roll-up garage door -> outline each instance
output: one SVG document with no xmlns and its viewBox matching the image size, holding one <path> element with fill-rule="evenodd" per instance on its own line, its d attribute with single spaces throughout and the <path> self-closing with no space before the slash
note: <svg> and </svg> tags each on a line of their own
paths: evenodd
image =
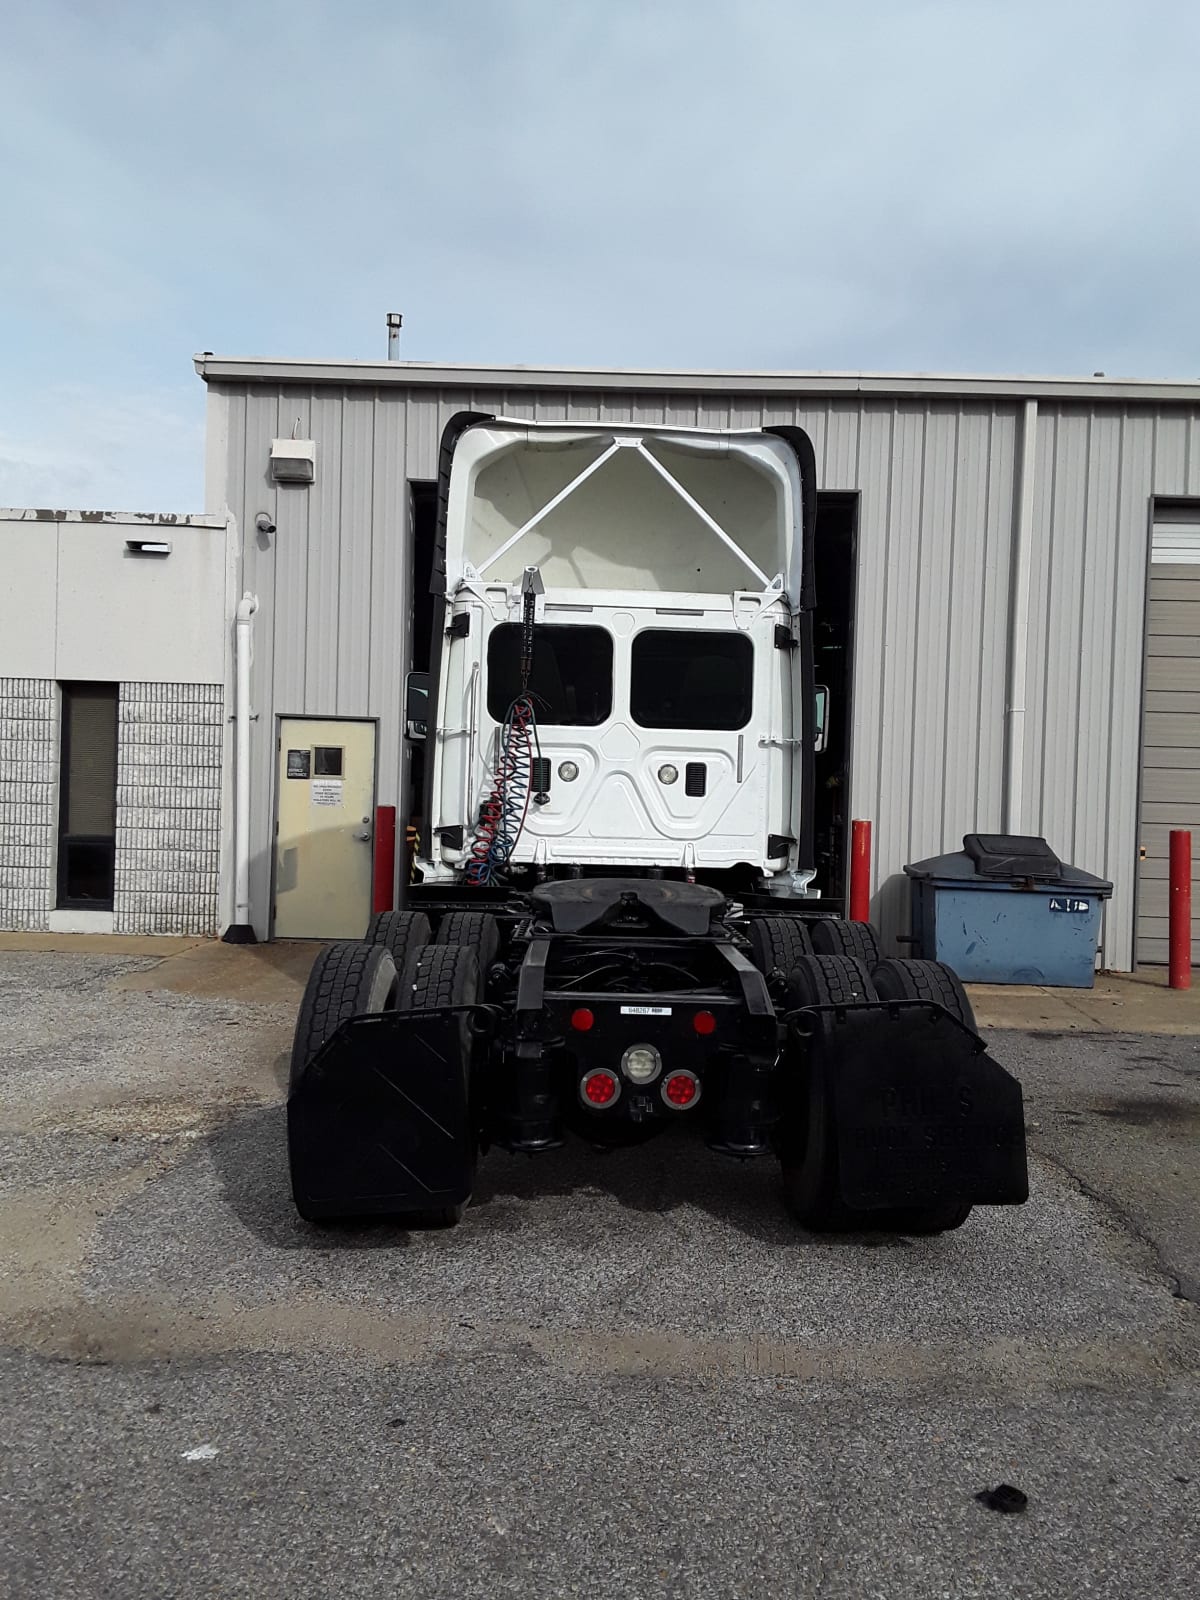
<svg viewBox="0 0 1200 1600">
<path fill-rule="evenodd" d="M 1200 949 L 1200 895 L 1196 893 L 1200 853 L 1200 504 L 1156 507 L 1152 538 L 1144 689 L 1136 952 L 1138 963 L 1166 963 L 1168 940 L 1168 835 L 1172 828 L 1192 829 L 1196 835 L 1193 844 L 1193 946 Z"/>
</svg>

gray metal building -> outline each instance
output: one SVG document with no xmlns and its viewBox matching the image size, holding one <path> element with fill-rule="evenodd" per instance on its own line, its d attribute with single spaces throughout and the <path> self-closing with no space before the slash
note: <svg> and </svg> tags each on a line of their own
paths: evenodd
<svg viewBox="0 0 1200 1600">
<path fill-rule="evenodd" d="M 813 438 L 824 502 L 840 506 L 853 554 L 847 687 L 852 708 L 843 812 L 875 823 L 874 914 L 890 940 L 908 927 L 903 863 L 954 848 L 973 829 L 1044 834 L 1062 857 L 1115 883 L 1104 921 L 1102 963 L 1116 969 L 1165 958 L 1166 831 L 1200 817 L 1200 597 L 1200 469 L 1200 383 L 914 376 L 749 374 L 453 367 L 415 363 L 229 359 L 205 354 L 195 364 L 208 386 L 207 511 L 232 511 L 243 534 L 238 588 L 258 595 L 252 697 L 250 904 L 257 936 L 270 935 L 278 717 L 363 718 L 377 722 L 376 799 L 405 806 L 406 788 L 401 696 L 412 649 L 411 554 L 423 487 L 436 478 L 439 435 L 449 416 L 466 409 L 543 419 L 739 427 L 798 422 Z M 313 483 L 279 484 L 269 466 L 273 439 L 315 441 Z M 275 531 L 255 531 L 258 513 Z"/>
</svg>

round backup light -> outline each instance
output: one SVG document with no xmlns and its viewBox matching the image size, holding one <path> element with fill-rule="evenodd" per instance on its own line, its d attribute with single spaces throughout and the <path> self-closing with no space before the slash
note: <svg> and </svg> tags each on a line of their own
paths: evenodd
<svg viewBox="0 0 1200 1600">
<path fill-rule="evenodd" d="M 563 761 L 558 768 L 558 776 L 561 781 L 569 783 L 578 779 L 579 771 L 578 765 L 572 761 Z"/>
<path fill-rule="evenodd" d="M 579 1008 L 572 1012 L 570 1020 L 572 1029 L 585 1033 L 593 1028 L 595 1021 L 594 1013 L 589 1008 Z"/>
<path fill-rule="evenodd" d="M 622 1058 L 622 1072 L 632 1083 L 643 1085 L 652 1082 L 661 1072 L 662 1064 L 659 1052 L 652 1045 L 635 1045 L 626 1050 Z"/>
<path fill-rule="evenodd" d="M 585 1074 L 580 1085 L 580 1097 L 585 1105 L 595 1108 L 604 1108 L 614 1103 L 620 1095 L 620 1084 L 614 1074 L 605 1069 L 597 1068 Z"/>
<path fill-rule="evenodd" d="M 677 781 L 679 774 L 676 766 L 669 764 L 665 764 L 658 769 L 658 778 L 661 783 L 668 786 L 673 784 Z"/>
<path fill-rule="evenodd" d="M 717 1025 L 715 1016 L 709 1011 L 701 1010 L 694 1015 L 692 1024 L 696 1035 L 707 1036 L 714 1033 Z"/>
<path fill-rule="evenodd" d="M 700 1095 L 700 1083 L 694 1074 L 685 1070 L 674 1071 L 664 1080 L 661 1091 L 663 1100 L 669 1108 L 682 1110 L 687 1109 L 696 1103 Z"/>
</svg>

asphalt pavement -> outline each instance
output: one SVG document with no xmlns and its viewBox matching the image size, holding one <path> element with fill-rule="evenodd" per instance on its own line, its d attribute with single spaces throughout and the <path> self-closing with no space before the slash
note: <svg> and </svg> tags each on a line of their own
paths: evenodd
<svg viewBox="0 0 1200 1600">
<path fill-rule="evenodd" d="M 786 1218 L 770 1164 L 730 1164 L 679 1137 L 604 1156 L 577 1146 L 532 1162 L 492 1153 L 462 1226 L 424 1235 L 382 1225 L 316 1231 L 297 1220 L 288 1196 L 281 1093 L 294 1004 L 287 990 L 169 991 L 153 956 L 0 952 L 0 995 L 7 1021 L 0 1061 L 0 1592 L 18 1597 L 373 1596 L 867 1597 L 1192 1596 L 1200 1563 L 1199 1038 L 1141 1034 L 995 1031 L 992 1052 L 1024 1080 L 1034 1162 L 1027 1207 L 978 1211 L 960 1231 L 937 1238 L 814 1238 Z M 1029 1496 L 1023 1514 L 998 1515 L 974 1495 L 1003 1481 Z"/>
</svg>

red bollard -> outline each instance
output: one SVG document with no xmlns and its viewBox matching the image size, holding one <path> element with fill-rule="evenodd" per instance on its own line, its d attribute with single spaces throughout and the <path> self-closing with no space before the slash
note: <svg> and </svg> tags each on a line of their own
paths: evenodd
<svg viewBox="0 0 1200 1600">
<path fill-rule="evenodd" d="M 854 820 L 852 824 L 852 843 L 851 854 L 848 921 L 867 923 L 870 919 L 870 886 L 872 825 L 870 821 Z"/>
<path fill-rule="evenodd" d="M 396 808 L 392 806 L 378 806 L 376 810 L 375 840 L 373 874 L 373 911 L 377 913 L 393 909 L 394 905 L 396 823 Z"/>
<path fill-rule="evenodd" d="M 1191 987 L 1191 833 L 1187 830 L 1171 830 L 1169 837 L 1169 984 L 1172 989 L 1186 989 Z"/>
</svg>

